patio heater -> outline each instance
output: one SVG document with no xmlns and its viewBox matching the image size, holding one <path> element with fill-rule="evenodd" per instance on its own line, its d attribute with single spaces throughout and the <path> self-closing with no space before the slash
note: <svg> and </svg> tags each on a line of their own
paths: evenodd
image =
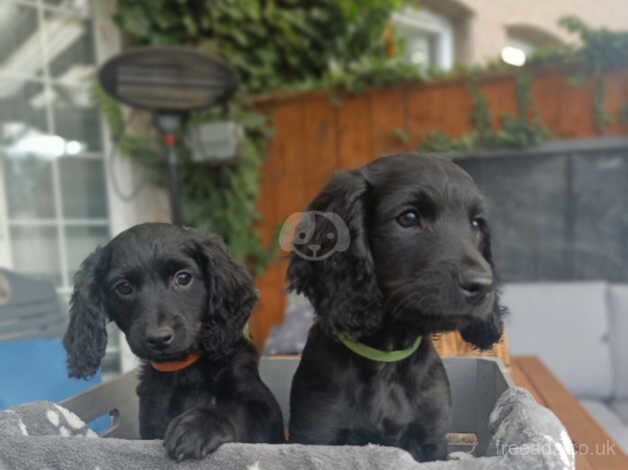
<svg viewBox="0 0 628 470">
<path fill-rule="evenodd" d="M 238 81 L 235 70 L 217 57 L 193 49 L 182 47 L 142 47 L 128 50 L 112 58 L 101 67 L 99 74 L 99 81 L 104 90 L 115 99 L 127 105 L 151 112 L 153 124 L 163 137 L 168 171 L 168 179 L 170 200 L 173 224 L 182 225 L 182 212 L 177 187 L 176 132 L 191 110 L 207 108 L 216 104 L 224 104 L 236 92 Z"/>
</svg>

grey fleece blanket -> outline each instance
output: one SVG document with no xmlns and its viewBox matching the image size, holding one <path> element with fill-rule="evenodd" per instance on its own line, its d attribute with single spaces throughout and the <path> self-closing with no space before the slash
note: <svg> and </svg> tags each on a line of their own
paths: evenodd
<svg viewBox="0 0 628 470">
<path fill-rule="evenodd" d="M 487 452 L 491 456 L 475 458 L 468 455 L 452 455 L 449 461 L 417 464 L 404 450 L 372 445 L 363 447 L 349 446 L 264 445 L 260 444 L 226 444 L 204 460 L 175 463 L 166 457 L 161 441 L 135 441 L 96 437 L 77 416 L 57 405 L 46 402 L 36 402 L 0 412 L 0 469 L 99 469 L 133 470 L 156 469 L 258 470 L 331 469 L 337 470 L 370 469 L 412 470 L 499 469 L 575 469 L 573 446 L 563 426 L 551 411 L 537 404 L 526 390 L 514 388 L 505 392 L 500 398 L 490 417 L 491 440 Z"/>
</svg>

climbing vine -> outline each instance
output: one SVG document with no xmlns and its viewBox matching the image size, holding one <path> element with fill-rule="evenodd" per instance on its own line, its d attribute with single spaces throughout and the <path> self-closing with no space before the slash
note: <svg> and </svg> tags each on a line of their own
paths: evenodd
<svg viewBox="0 0 628 470">
<path fill-rule="evenodd" d="M 533 57 L 528 68 L 517 77 L 517 112 L 500 116 L 496 127 L 486 99 L 477 84 L 483 74 L 513 69 L 498 61 L 479 67 L 457 67 L 452 71 L 422 70 L 400 59 L 404 46 L 388 24 L 391 13 L 403 4 L 403 0 L 231 0 L 118 0 L 115 18 L 127 45 L 187 45 L 218 54 L 237 70 L 241 83 L 240 90 L 229 106 L 194 114 L 187 125 L 223 120 L 238 122 L 244 131 L 236 162 L 212 167 L 193 163 L 186 146 L 179 146 L 181 192 L 186 224 L 203 228 L 220 234 L 237 258 L 246 262 L 255 274 L 261 272 L 275 254 L 274 246 L 264 246 L 254 226 L 261 221 L 256 206 L 259 190 L 260 170 L 267 142 L 272 134 L 268 117 L 259 113 L 251 104 L 251 96 L 282 90 L 328 89 L 333 100 L 338 89 L 356 93 L 369 86 L 398 86 L 403 83 L 455 77 L 466 77 L 472 101 L 470 120 L 473 130 L 461 138 L 454 138 L 442 132 L 432 132 L 422 142 L 420 150 L 441 151 L 507 147 L 523 147 L 544 141 L 549 134 L 534 110 L 531 88 L 535 71 L 546 64 L 574 66 L 576 80 L 596 79 L 594 116 L 600 131 L 613 119 L 604 112 L 605 87 L 602 76 L 611 69 L 628 65 L 628 34 L 591 29 L 578 19 L 571 17 L 560 20 L 563 26 L 580 37 L 582 45 L 578 48 L 564 46 L 541 51 Z M 99 90 L 95 90 L 120 152 L 153 169 L 157 182 L 165 182 L 165 165 L 157 139 L 143 128 L 133 132 L 127 113 Z M 406 144 L 410 138 L 405 129 L 392 129 L 391 134 Z"/>
<path fill-rule="evenodd" d="M 607 126 L 615 121 L 615 117 L 605 112 L 606 85 L 603 77 L 608 73 L 628 66 L 628 32 L 611 31 L 605 28 L 591 28 L 582 20 L 574 16 L 565 16 L 558 23 L 569 32 L 577 35 L 581 43 L 579 47 L 568 46 L 564 45 L 543 50 L 532 57 L 531 64 L 536 65 L 554 64 L 568 67 L 574 70 L 572 80 L 576 86 L 591 79 L 594 83 L 594 101 L 592 111 L 597 130 L 601 133 Z"/>
<path fill-rule="evenodd" d="M 607 126 L 615 121 L 615 117 L 606 112 L 606 87 L 604 76 L 611 71 L 628 67 L 628 32 L 614 32 L 604 28 L 592 29 L 577 17 L 567 16 L 560 19 L 559 24 L 569 32 L 579 36 L 580 46 L 559 45 L 539 50 L 532 55 L 525 70 L 517 74 L 517 116 L 505 115 L 501 116 L 499 130 L 493 130 L 492 117 L 485 98 L 477 86 L 477 77 L 487 72 L 504 71 L 507 67 L 504 63 L 493 62 L 481 69 L 474 68 L 455 71 L 453 76 L 468 77 L 469 81 L 468 89 L 472 97 L 472 109 L 470 117 L 471 132 L 459 138 L 454 138 L 441 131 L 434 131 L 428 134 L 421 143 L 419 149 L 425 151 L 465 151 L 481 149 L 506 148 L 519 148 L 537 144 L 548 138 L 550 134 L 534 110 L 531 89 L 534 73 L 546 65 L 560 66 L 572 71 L 571 82 L 577 86 L 593 79 L 594 89 L 594 98 L 591 113 L 598 132 L 602 133 Z M 617 119 L 628 123 L 628 105 Z"/>
<path fill-rule="evenodd" d="M 486 97 L 481 91 L 478 85 L 477 76 L 473 75 L 469 78 L 467 87 L 472 99 L 472 108 L 469 119 L 472 130 L 460 138 L 454 138 L 441 131 L 434 131 L 428 134 L 422 141 L 419 147 L 420 151 L 446 152 L 451 151 L 468 151 L 480 149 L 513 148 L 521 148 L 537 144 L 548 138 L 550 134 L 537 115 L 534 107 L 531 90 L 532 82 L 532 77 L 524 72 L 516 76 L 516 100 L 517 110 L 516 115 L 507 114 L 501 115 L 499 129 L 493 127 L 493 120 Z"/>
<path fill-rule="evenodd" d="M 187 45 L 218 54 L 237 70 L 241 84 L 239 93 L 226 109 L 220 108 L 194 114 L 181 134 L 187 133 L 190 125 L 222 120 L 236 121 L 244 130 L 236 162 L 213 167 L 193 163 L 185 146 L 179 145 L 181 193 L 186 224 L 203 228 L 221 235 L 236 257 L 246 262 L 254 274 L 259 274 L 275 254 L 275 245 L 264 246 L 254 226 L 261 220 L 256 207 L 259 190 L 260 169 L 267 142 L 272 133 L 268 118 L 253 108 L 249 101 L 252 95 L 287 89 L 302 90 L 324 87 L 331 89 L 338 87 L 356 91 L 368 85 L 385 85 L 418 78 L 418 69 L 390 56 L 390 47 L 402 47 L 386 28 L 392 11 L 401 5 L 401 0 L 321 1 L 316 2 L 302 1 L 225 0 L 210 2 L 203 0 L 119 0 L 115 18 L 127 45 Z M 131 131 L 120 107 L 97 89 L 97 95 L 121 153 L 155 169 L 157 182 L 165 182 L 164 160 L 154 135 Z"/>
</svg>

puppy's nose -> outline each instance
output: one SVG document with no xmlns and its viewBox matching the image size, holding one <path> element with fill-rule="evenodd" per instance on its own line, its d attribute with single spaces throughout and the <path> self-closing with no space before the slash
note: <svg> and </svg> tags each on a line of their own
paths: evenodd
<svg viewBox="0 0 628 470">
<path fill-rule="evenodd" d="M 171 344 L 174 338 L 174 331 L 171 327 L 165 326 L 154 328 L 147 330 L 146 335 L 146 339 L 149 344 L 153 347 L 158 348 L 164 348 Z"/>
<path fill-rule="evenodd" d="M 459 288 L 465 298 L 471 301 L 476 300 L 481 300 L 489 291 L 493 284 L 493 276 L 489 273 L 478 271 L 469 271 L 465 273 L 461 273 L 459 277 Z"/>
</svg>

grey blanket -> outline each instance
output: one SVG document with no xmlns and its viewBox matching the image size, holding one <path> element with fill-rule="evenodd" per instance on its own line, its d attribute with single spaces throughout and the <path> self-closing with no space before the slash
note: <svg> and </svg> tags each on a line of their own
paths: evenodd
<svg viewBox="0 0 628 470">
<path fill-rule="evenodd" d="M 490 417 L 491 440 L 485 457 L 476 458 L 466 454 L 452 455 L 449 461 L 418 464 L 403 450 L 372 445 L 362 447 L 352 446 L 306 446 L 302 445 L 226 444 L 204 460 L 175 463 L 166 457 L 161 441 L 136 441 L 96 437 L 77 416 L 57 405 L 46 402 L 36 402 L 0 412 L 0 469 L 66 469 L 131 470 L 158 469 L 257 470 L 332 469 L 336 470 L 371 469 L 411 470 L 500 469 L 575 469 L 573 446 L 563 426 L 552 412 L 536 403 L 527 391 L 516 387 L 505 392 L 500 398 Z"/>
</svg>

